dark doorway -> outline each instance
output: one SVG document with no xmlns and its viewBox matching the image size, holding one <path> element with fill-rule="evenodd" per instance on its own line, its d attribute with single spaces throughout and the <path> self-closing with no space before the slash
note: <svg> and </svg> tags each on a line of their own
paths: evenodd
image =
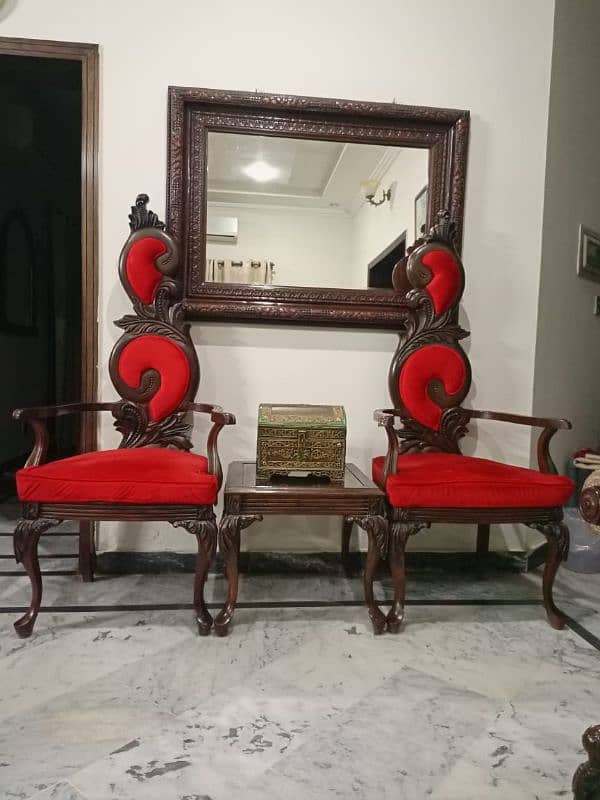
<svg viewBox="0 0 600 800">
<path fill-rule="evenodd" d="M 3 120 L 0 126 L 0 170 L 2 190 L 0 194 L 0 349 L 3 377 L 0 392 L 0 452 L 5 494 L 13 489 L 11 474 L 23 465 L 31 449 L 31 433 L 12 421 L 10 414 L 13 408 L 35 405 L 47 405 L 78 400 L 81 395 L 81 145 L 82 67 L 78 61 L 6 55 L 0 55 L 0 106 Z M 77 453 L 80 443 L 79 419 L 74 415 L 56 420 L 50 430 L 53 451 L 49 457 L 64 457 Z"/>
<path fill-rule="evenodd" d="M 392 274 L 395 265 L 405 256 L 406 245 L 406 232 L 393 241 L 390 245 L 368 264 L 368 288 L 376 288 L 393 289 Z"/>
<path fill-rule="evenodd" d="M 14 472 L 25 464 L 34 440 L 29 430 L 11 420 L 13 408 L 52 405 L 77 401 L 89 402 L 96 399 L 97 325 L 96 320 L 97 216 L 98 46 L 0 37 L 0 267 L 0 472 L 0 501 L 15 500 Z M 67 457 L 95 446 L 95 420 L 70 415 L 48 420 L 50 448 L 47 459 Z M 92 546 L 92 529 L 86 522 L 80 538 L 80 568 L 85 572 Z"/>
</svg>

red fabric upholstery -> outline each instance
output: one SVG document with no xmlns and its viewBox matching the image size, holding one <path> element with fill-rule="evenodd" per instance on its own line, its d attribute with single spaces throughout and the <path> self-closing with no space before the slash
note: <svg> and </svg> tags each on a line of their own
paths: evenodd
<svg viewBox="0 0 600 800">
<path fill-rule="evenodd" d="M 207 473 L 207 459 L 203 456 L 161 448 L 132 448 L 88 453 L 17 471 L 16 478 L 19 499 L 23 501 L 68 503 L 93 502 L 212 505 L 217 499 L 217 478 Z"/>
<path fill-rule="evenodd" d="M 149 402 L 149 416 L 152 421 L 160 421 L 176 410 L 184 399 L 190 385 L 191 371 L 187 356 L 181 347 L 172 340 L 156 335 L 142 335 L 128 342 L 122 350 L 118 362 L 118 372 L 124 382 L 133 388 L 139 388 L 143 373 L 150 369 L 156 370 L 160 376 L 160 386 Z"/>
<path fill-rule="evenodd" d="M 454 256 L 448 250 L 434 249 L 424 254 L 421 260 L 423 264 L 429 268 L 432 273 L 432 279 L 425 287 L 432 299 L 436 315 L 443 313 L 456 301 L 460 287 L 461 277 L 461 270 Z"/>
<path fill-rule="evenodd" d="M 463 388 L 467 379 L 467 372 L 463 357 L 454 349 L 445 345 L 427 345 L 416 351 L 409 356 L 402 367 L 399 378 L 399 391 L 402 402 L 413 418 L 432 429 L 438 429 L 443 411 L 429 396 L 428 387 L 431 381 L 436 379 L 441 380 L 448 395 L 455 395 Z"/>
<path fill-rule="evenodd" d="M 563 505 L 572 493 L 575 484 L 567 477 L 545 474 L 537 471 L 504 464 L 484 459 L 444 453 L 425 453 L 398 456 L 397 473 L 389 477 L 385 488 L 389 501 L 394 507 L 415 508 L 457 508 L 470 507 L 501 508 L 556 507 Z M 372 468 L 373 480 L 382 487 L 385 457 L 378 457 L 373 460 Z"/>
<path fill-rule="evenodd" d="M 162 276 L 155 266 L 155 259 L 166 252 L 167 248 L 166 244 L 158 238 L 148 236 L 133 243 L 127 255 L 126 262 L 126 275 L 130 285 L 137 296 L 146 304 L 152 303 L 156 289 Z"/>
</svg>

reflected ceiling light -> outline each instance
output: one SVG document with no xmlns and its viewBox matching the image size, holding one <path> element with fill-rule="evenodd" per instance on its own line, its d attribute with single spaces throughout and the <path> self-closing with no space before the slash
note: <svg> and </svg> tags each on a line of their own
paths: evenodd
<svg viewBox="0 0 600 800">
<path fill-rule="evenodd" d="M 380 200 L 374 200 L 375 194 L 379 185 L 379 181 L 375 180 L 367 180 L 365 181 L 361 181 L 361 189 L 365 198 L 371 205 L 378 206 L 391 199 L 391 187 L 387 190 L 382 190 L 382 196 Z"/>
<path fill-rule="evenodd" d="M 279 174 L 279 169 L 261 160 L 258 160 L 243 168 L 243 172 L 252 179 L 258 182 L 267 182 L 276 178 Z"/>
</svg>

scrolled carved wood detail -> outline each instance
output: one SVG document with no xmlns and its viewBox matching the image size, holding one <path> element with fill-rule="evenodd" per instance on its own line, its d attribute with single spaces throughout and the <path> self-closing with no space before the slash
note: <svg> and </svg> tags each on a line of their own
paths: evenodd
<svg viewBox="0 0 600 800">
<path fill-rule="evenodd" d="M 378 515 L 366 515 L 364 516 L 350 516 L 346 517 L 346 521 L 355 523 L 364 530 L 373 536 L 381 557 L 385 559 L 388 549 L 388 524 L 385 517 Z"/>
<path fill-rule="evenodd" d="M 216 517 L 211 508 L 205 508 L 199 517 L 181 520 L 172 520 L 171 523 L 175 528 L 183 528 L 189 533 L 196 536 L 205 553 L 209 554 L 213 552 L 216 544 L 217 529 L 216 522 Z"/>
<path fill-rule="evenodd" d="M 584 520 L 592 525 L 596 525 L 600 524 L 600 485 L 594 485 L 584 488 L 581 493 L 579 505 L 581 514 Z"/>
<path fill-rule="evenodd" d="M 240 531 L 248 527 L 257 521 L 261 521 L 264 517 L 260 514 L 228 515 L 223 518 L 219 527 L 219 549 L 222 555 L 226 556 L 230 553 L 232 549 L 237 549 Z"/>
<path fill-rule="evenodd" d="M 582 744 L 588 756 L 588 760 L 577 767 L 573 777 L 572 786 L 574 800 L 600 800 L 600 724 L 588 727 L 582 737 Z"/>
<path fill-rule="evenodd" d="M 160 375 L 156 369 L 146 369 L 139 387 L 132 387 L 121 378 L 118 366 L 121 355 L 127 346 L 139 337 L 146 335 L 160 336 L 177 344 L 183 351 L 190 367 L 190 381 L 182 403 L 191 401 L 197 392 L 200 376 L 197 355 L 190 336 L 190 325 L 184 319 L 178 248 L 174 240 L 164 229 L 165 225 L 154 212 L 147 209 L 148 195 L 139 194 L 129 216 L 131 232 L 122 250 L 119 260 L 119 274 L 123 285 L 132 302 L 134 313 L 125 315 L 114 323 L 125 332 L 112 350 L 109 365 L 111 380 L 124 401 L 114 407 L 115 427 L 122 435 L 121 448 L 156 446 L 190 450 L 192 446 L 190 436 L 192 427 L 185 412 L 177 411 L 158 421 L 149 420 L 147 405 L 160 386 Z M 126 265 L 129 252 L 137 242 L 151 236 L 164 244 L 166 251 L 155 259 L 154 265 L 162 276 L 151 303 L 145 303 L 138 296 L 129 282 Z"/>
<path fill-rule="evenodd" d="M 43 518 L 39 517 L 35 519 L 21 519 L 17 522 L 13 536 L 13 544 L 15 559 L 17 563 L 21 563 L 27 550 L 29 538 L 38 538 L 51 528 L 60 525 L 63 520 L 51 518 Z"/>
</svg>

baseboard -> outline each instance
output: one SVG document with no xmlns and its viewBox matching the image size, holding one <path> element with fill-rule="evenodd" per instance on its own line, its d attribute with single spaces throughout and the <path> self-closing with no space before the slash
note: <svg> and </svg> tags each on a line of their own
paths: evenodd
<svg viewBox="0 0 600 800">
<path fill-rule="evenodd" d="M 525 573 L 528 569 L 528 554 L 524 551 L 493 552 L 480 556 L 472 552 L 409 552 L 406 556 L 407 571 L 428 571 L 455 572 L 481 570 L 481 568 Z M 307 573 L 337 575 L 343 572 L 340 555 L 332 552 L 314 553 L 241 552 L 240 557 L 240 571 L 255 574 Z M 100 574 L 136 574 L 174 572 L 192 573 L 195 569 L 195 553 L 112 551 L 99 553 L 96 558 L 96 571 Z M 366 554 L 362 552 L 355 552 L 350 555 L 349 563 L 352 569 L 358 572 L 363 568 Z M 213 568 L 217 573 L 223 569 L 221 561 L 218 556 Z"/>
</svg>

